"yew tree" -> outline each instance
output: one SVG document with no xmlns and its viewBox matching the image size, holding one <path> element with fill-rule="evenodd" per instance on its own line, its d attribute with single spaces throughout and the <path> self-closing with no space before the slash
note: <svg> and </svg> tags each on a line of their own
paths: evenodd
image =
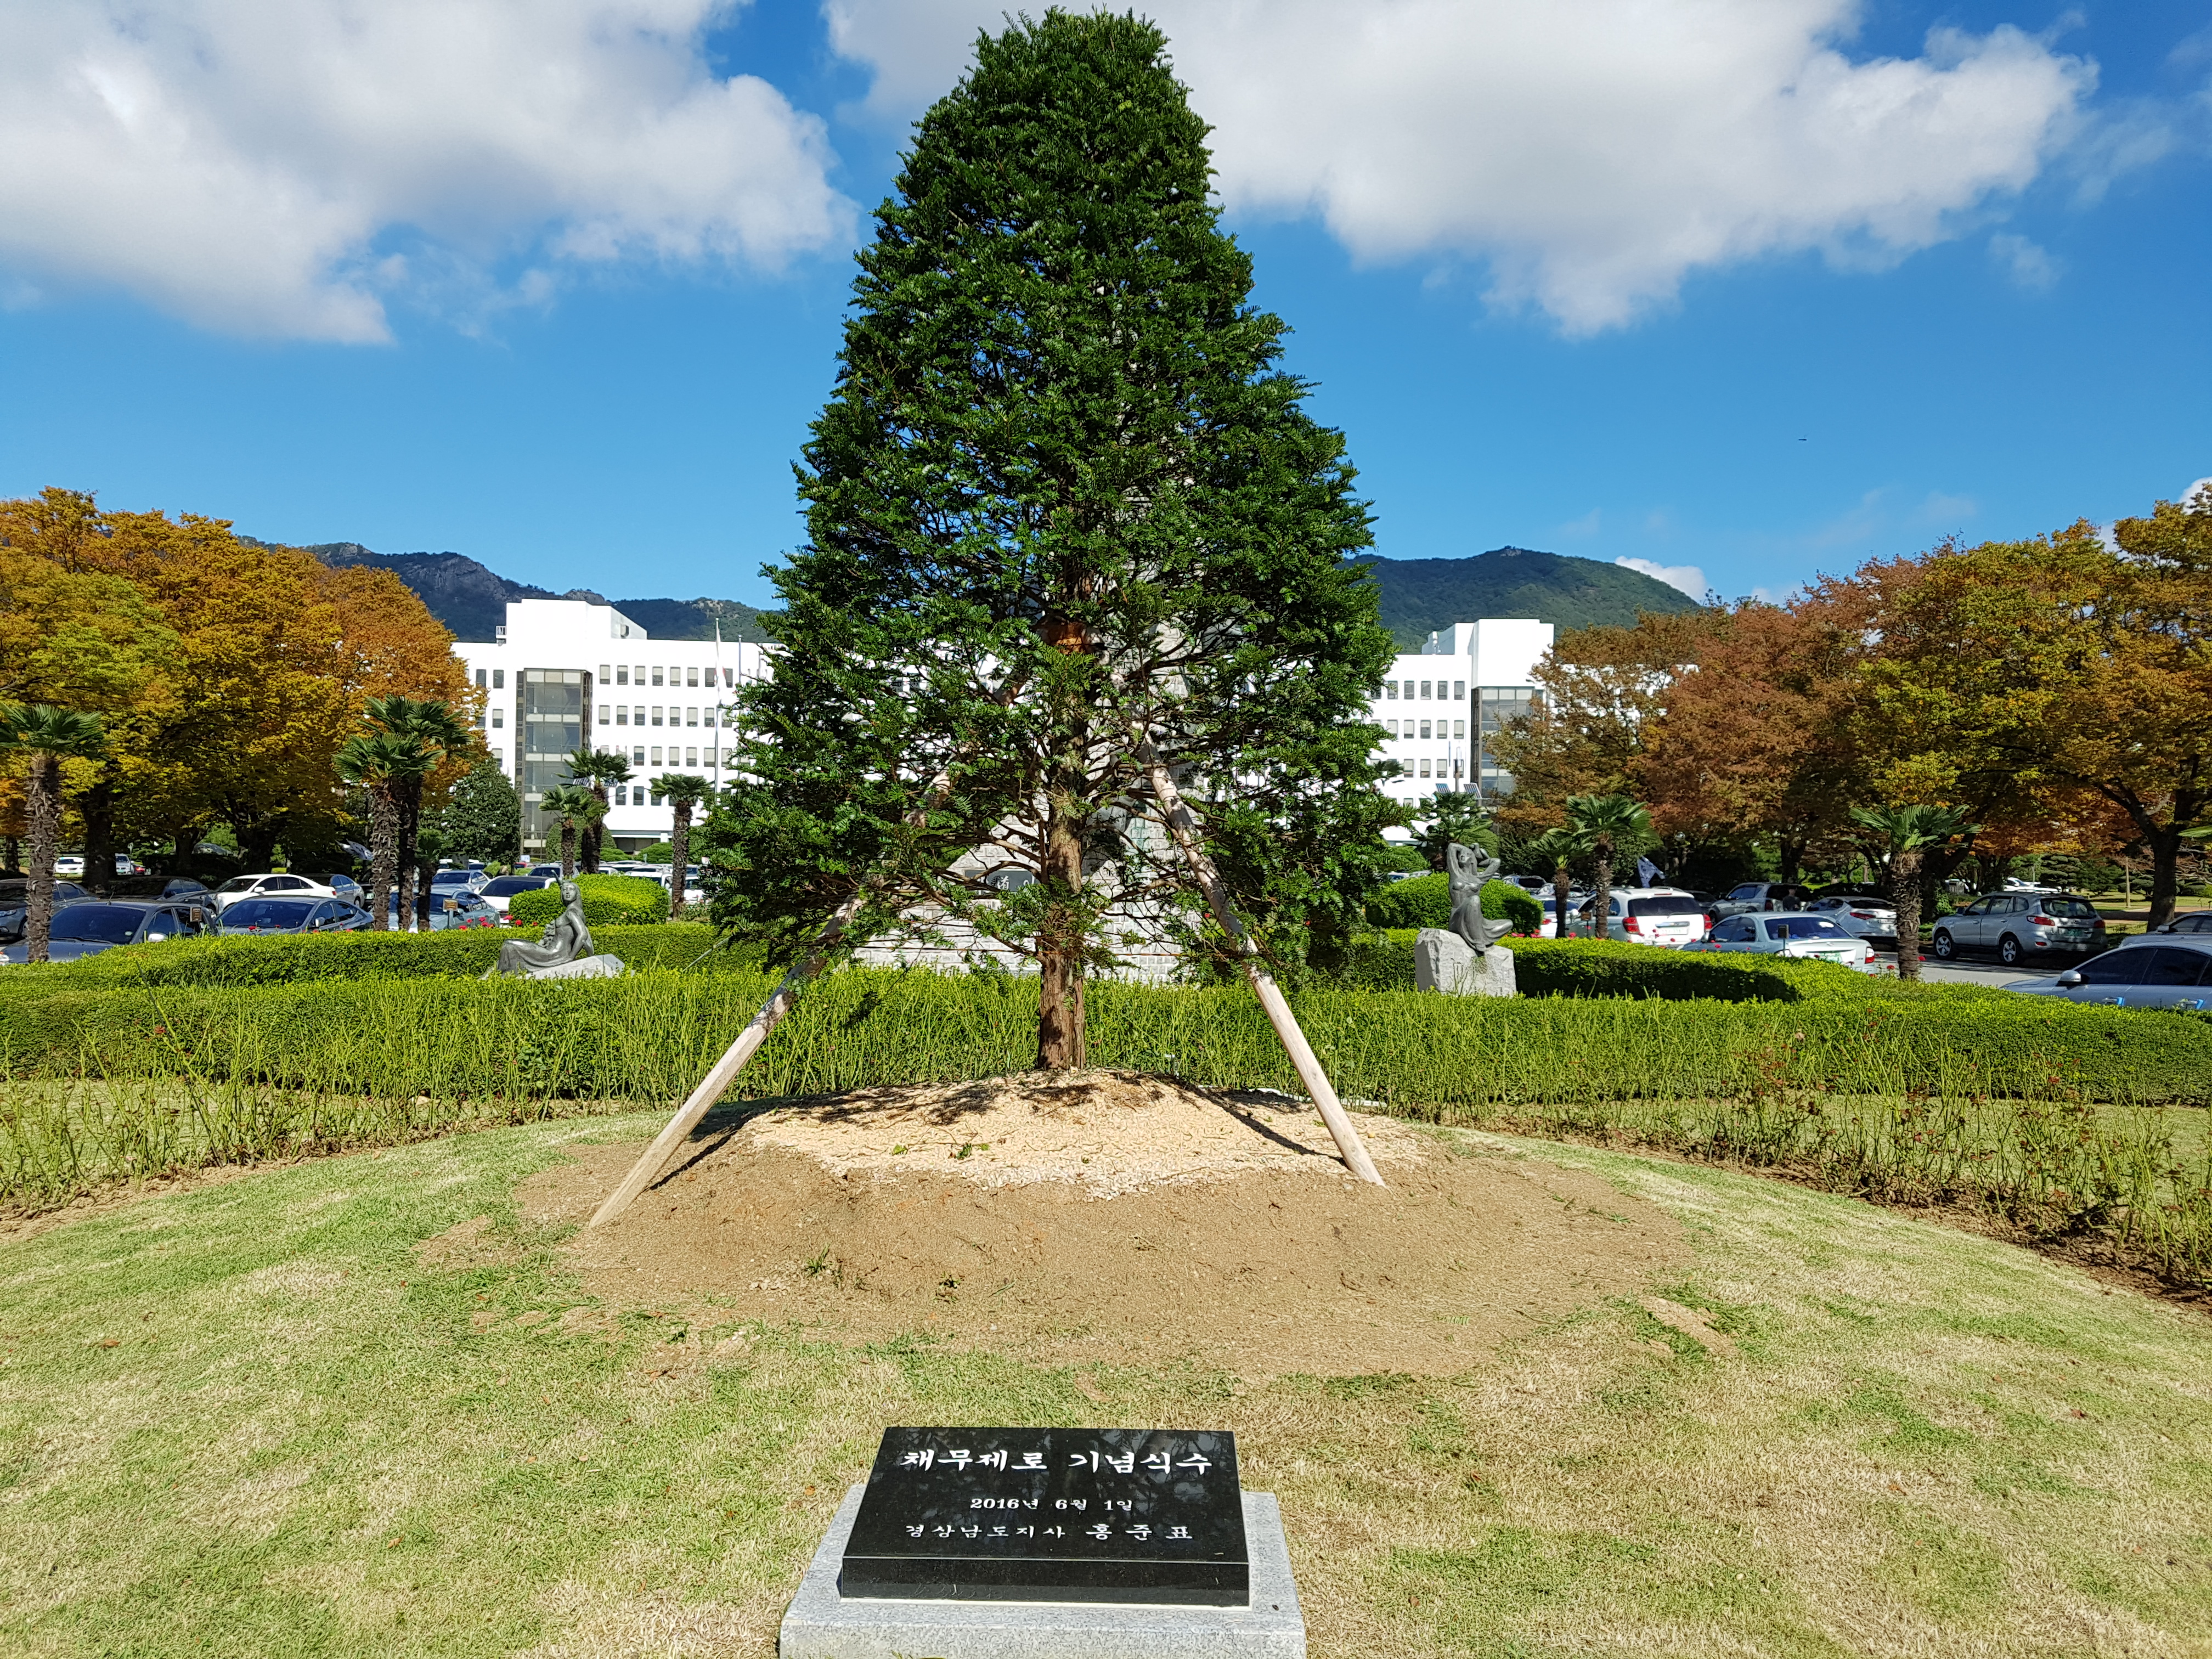
<svg viewBox="0 0 2212 1659">
<path fill-rule="evenodd" d="M 1085 1063 L 1085 978 L 1133 933 L 1206 931 L 1151 780 L 1155 760 L 1198 815 L 1203 840 L 1276 951 L 1329 918 L 1388 817 L 1364 703 L 1393 650 L 1355 553 L 1370 540 L 1341 439 L 1301 409 L 1305 385 L 1278 367 L 1286 325 L 1250 304 L 1250 258 L 1218 226 L 1206 135 L 1153 27 L 1133 17 L 1054 12 L 980 40 L 969 76 L 921 119 L 857 277 L 836 385 L 797 469 L 809 534 L 775 580 L 785 602 L 776 674 L 743 699 L 742 782 L 714 816 L 718 917 L 727 930 L 791 957 L 854 902 L 860 935 L 961 923 L 1036 962 L 1042 981 L 1037 1063 L 1055 1069 Z"/>
</svg>

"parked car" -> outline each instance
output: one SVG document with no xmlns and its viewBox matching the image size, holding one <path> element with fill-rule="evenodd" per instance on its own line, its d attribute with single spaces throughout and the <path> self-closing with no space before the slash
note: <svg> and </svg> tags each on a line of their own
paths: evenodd
<svg viewBox="0 0 2212 1659">
<path fill-rule="evenodd" d="M 335 896 L 350 903 L 365 908 L 366 890 L 353 876 L 341 872 L 307 873 L 305 879 L 326 889 Z"/>
<path fill-rule="evenodd" d="M 4 899 L 0 899 L 0 940 L 11 943 L 22 938 L 27 924 L 27 883 L 11 880 L 6 885 L 8 890 Z M 91 896 L 86 890 L 74 882 L 57 880 L 54 885 L 54 904 L 58 908 L 67 902 L 87 900 Z"/>
<path fill-rule="evenodd" d="M 191 878 L 177 878 L 166 881 L 160 896 L 162 899 L 177 899 L 202 898 L 212 907 L 213 893 L 204 883 Z"/>
<path fill-rule="evenodd" d="M 1545 915 L 1540 925 L 1538 937 L 1556 939 L 1559 935 L 1557 926 L 1558 901 L 1547 888 L 1540 900 Z M 1571 926 L 1575 914 L 1588 900 L 1588 893 L 1571 888 L 1567 900 L 1567 906 Z"/>
<path fill-rule="evenodd" d="M 1845 892 L 1831 892 L 1808 901 L 1803 908 L 1808 913 L 1826 915 L 1846 932 L 1868 940 L 1881 950 L 1896 950 L 1898 944 L 1898 918 L 1893 906 L 1878 896 L 1858 890 Z"/>
<path fill-rule="evenodd" d="M 534 876 L 540 876 L 558 879 L 562 874 L 561 865 L 556 861 L 541 862 L 532 865 L 525 873 Z"/>
<path fill-rule="evenodd" d="M 447 896 L 479 892 L 489 879 L 479 870 L 442 868 L 434 872 L 429 887 L 434 901 Z"/>
<path fill-rule="evenodd" d="M 507 915 L 511 900 L 519 893 L 540 890 L 552 884 L 555 878 L 534 875 L 515 875 L 492 878 L 475 895 L 503 917 Z"/>
<path fill-rule="evenodd" d="M 265 873 L 234 876 L 216 890 L 214 902 L 219 913 L 228 909 L 229 906 L 248 896 L 283 896 L 299 898 L 331 898 L 337 896 L 331 889 L 306 877 L 284 873 Z"/>
<path fill-rule="evenodd" d="M 1725 916 L 1757 912 L 1802 912 L 1813 896 L 1805 887 L 1791 884 L 1754 882 L 1738 884 L 1710 907 L 1710 915 L 1715 921 Z"/>
<path fill-rule="evenodd" d="M 459 893 L 436 898 L 427 922 L 429 930 L 438 931 L 466 927 L 495 927 L 504 924 L 505 915 L 476 894 Z M 402 926 L 398 908 L 397 897 L 394 894 L 390 899 L 386 910 L 395 930 Z"/>
<path fill-rule="evenodd" d="M 2212 932 L 2169 937 L 2162 934 L 2142 936 L 2054 976 L 2015 983 L 2006 988 L 2022 994 L 2053 997 L 2075 1002 L 2157 1009 L 2212 1009 Z"/>
<path fill-rule="evenodd" d="M 1931 954 L 1946 962 L 1968 952 L 1993 951 L 2006 966 L 2014 966 L 2035 955 L 2092 951 L 2106 943 L 2106 923 L 2088 901 L 2071 895 L 2008 891 L 1983 895 L 1941 920 L 1932 934 Z"/>
<path fill-rule="evenodd" d="M 368 910 L 336 897 L 253 896 L 235 902 L 222 911 L 219 931 L 225 934 L 250 933 L 296 933 L 350 931 L 367 927 L 371 918 Z"/>
<path fill-rule="evenodd" d="M 158 943 L 207 931 L 189 908 L 158 902 L 88 901 L 64 905 L 52 918 L 48 960 L 57 963 L 76 960 L 124 945 Z M 18 941 L 0 950 L 0 963 L 23 964 L 28 961 L 28 944 Z"/>
<path fill-rule="evenodd" d="M 1613 889 L 1603 937 L 1677 949 L 1705 937 L 1709 926 L 1703 907 L 1685 890 L 1663 888 Z M 1592 918 L 1577 913 L 1581 906 L 1570 910 L 1570 937 L 1599 937 Z"/>
<path fill-rule="evenodd" d="M 2191 912 L 2179 915 L 2166 926 L 2155 931 L 2160 935 L 2212 935 L 2212 910 Z"/>
<path fill-rule="evenodd" d="M 1864 971 L 1872 971 L 1875 952 L 1866 940 L 1845 931 L 1831 915 L 1808 911 L 1741 914 L 1720 920 L 1705 939 L 1684 947 L 1692 951 L 1778 955 L 1796 959 L 1823 960 Z"/>
<path fill-rule="evenodd" d="M 74 878 L 82 877 L 84 873 L 84 860 L 81 855 L 64 854 L 56 856 L 53 861 L 53 871 L 56 875 Z"/>
</svg>

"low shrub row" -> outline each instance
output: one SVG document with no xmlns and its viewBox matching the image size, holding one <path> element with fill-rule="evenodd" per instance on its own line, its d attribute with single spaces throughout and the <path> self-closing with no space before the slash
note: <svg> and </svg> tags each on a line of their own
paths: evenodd
<svg viewBox="0 0 2212 1659">
<path fill-rule="evenodd" d="M 671 896 L 659 883 L 641 878 L 596 873 L 575 876 L 586 923 L 592 927 L 647 925 L 668 920 Z M 538 927 L 560 915 L 564 905 L 557 885 L 516 894 L 509 903 L 508 915 L 516 926 Z"/>
<path fill-rule="evenodd" d="M 1385 929 L 1414 929 L 1448 927 L 1450 920 L 1449 879 L 1443 872 L 1432 872 L 1389 884 L 1365 908 L 1370 924 Z M 1517 933 L 1534 933 L 1541 923 L 1543 913 L 1540 902 L 1516 884 L 1502 881 L 1486 882 L 1480 895 L 1482 913 L 1487 919 L 1510 921 Z"/>
</svg>

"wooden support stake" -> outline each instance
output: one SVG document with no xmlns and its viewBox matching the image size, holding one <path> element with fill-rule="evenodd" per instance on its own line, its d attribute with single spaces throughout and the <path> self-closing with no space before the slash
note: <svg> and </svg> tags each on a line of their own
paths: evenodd
<svg viewBox="0 0 2212 1659">
<path fill-rule="evenodd" d="M 1262 1007 L 1330 1132 L 1348 1170 L 1361 1179 L 1379 1187 L 1385 1185 L 1275 980 L 1268 970 L 1235 906 L 1230 890 L 1199 841 L 1195 818 L 1147 738 L 1139 741 L 1137 755 L 1146 768 L 1152 789 L 1163 808 L 1170 832 L 1190 863 L 1218 924 L 1231 939 L 1243 958 L 1245 973 Z"/>
<path fill-rule="evenodd" d="M 655 1179 L 676 1148 L 726 1091 L 744 1066 L 795 1005 L 804 987 L 822 968 L 833 948 L 863 907 L 866 891 L 855 894 L 831 917 L 805 957 L 789 969 L 769 1000 L 750 1020 L 621 1182 L 592 1215 L 586 1227 L 597 1227 L 617 1217 Z"/>
</svg>

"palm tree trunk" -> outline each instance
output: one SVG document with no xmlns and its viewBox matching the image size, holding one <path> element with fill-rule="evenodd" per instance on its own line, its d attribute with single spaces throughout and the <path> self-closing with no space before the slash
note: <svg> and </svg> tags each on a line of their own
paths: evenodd
<svg viewBox="0 0 2212 1659">
<path fill-rule="evenodd" d="M 562 821 L 560 860 L 562 878 L 566 880 L 574 873 L 576 836 L 576 827 L 573 821 L 565 818 Z"/>
<path fill-rule="evenodd" d="M 398 896 L 398 927 L 402 931 L 413 931 L 416 922 L 416 839 L 418 833 L 422 781 L 411 778 L 397 789 L 398 820 L 395 855 Z"/>
<path fill-rule="evenodd" d="M 688 802 L 678 802 L 672 805 L 673 823 L 672 836 L 671 921 L 679 919 L 683 909 L 688 859 L 688 843 L 690 809 Z"/>
<path fill-rule="evenodd" d="M 1891 861 L 1891 890 L 1898 916 L 1898 969 L 1900 980 L 1917 982 L 1921 975 L 1920 921 L 1923 900 L 1921 882 L 1923 854 L 1917 849 L 1896 851 Z"/>
<path fill-rule="evenodd" d="M 48 961 L 55 890 L 54 861 L 58 847 L 62 807 L 62 781 L 59 758 L 52 754 L 33 752 L 28 775 L 26 926 L 27 960 L 36 963 Z"/>
<path fill-rule="evenodd" d="M 396 884 L 399 835 L 399 808 L 391 783 L 374 782 L 366 786 L 370 805 L 371 866 L 368 902 L 373 930 L 384 931 L 398 927 L 401 920 L 393 914 L 392 896 Z"/>
<path fill-rule="evenodd" d="M 1595 891 L 1591 902 L 1594 919 L 1592 936 L 1602 939 L 1610 939 L 1610 911 L 1613 872 L 1614 848 L 1610 839 L 1600 838 L 1593 849 Z"/>
<path fill-rule="evenodd" d="M 601 807 L 600 815 L 584 828 L 581 850 L 583 867 L 586 873 L 598 873 L 600 868 L 605 812 L 610 805 L 610 790 L 604 779 L 594 779 L 591 787 Z"/>
<path fill-rule="evenodd" d="M 1568 904 L 1571 881 L 1570 865 L 1562 860 L 1555 865 L 1553 878 L 1553 888 L 1555 918 L 1555 939 L 1568 938 L 1570 926 Z"/>
<path fill-rule="evenodd" d="M 96 896 L 110 897 L 115 878 L 112 831 L 115 790 L 113 762 L 104 763 L 98 781 L 80 796 L 79 809 L 83 823 L 84 874 L 82 884 Z"/>
</svg>

